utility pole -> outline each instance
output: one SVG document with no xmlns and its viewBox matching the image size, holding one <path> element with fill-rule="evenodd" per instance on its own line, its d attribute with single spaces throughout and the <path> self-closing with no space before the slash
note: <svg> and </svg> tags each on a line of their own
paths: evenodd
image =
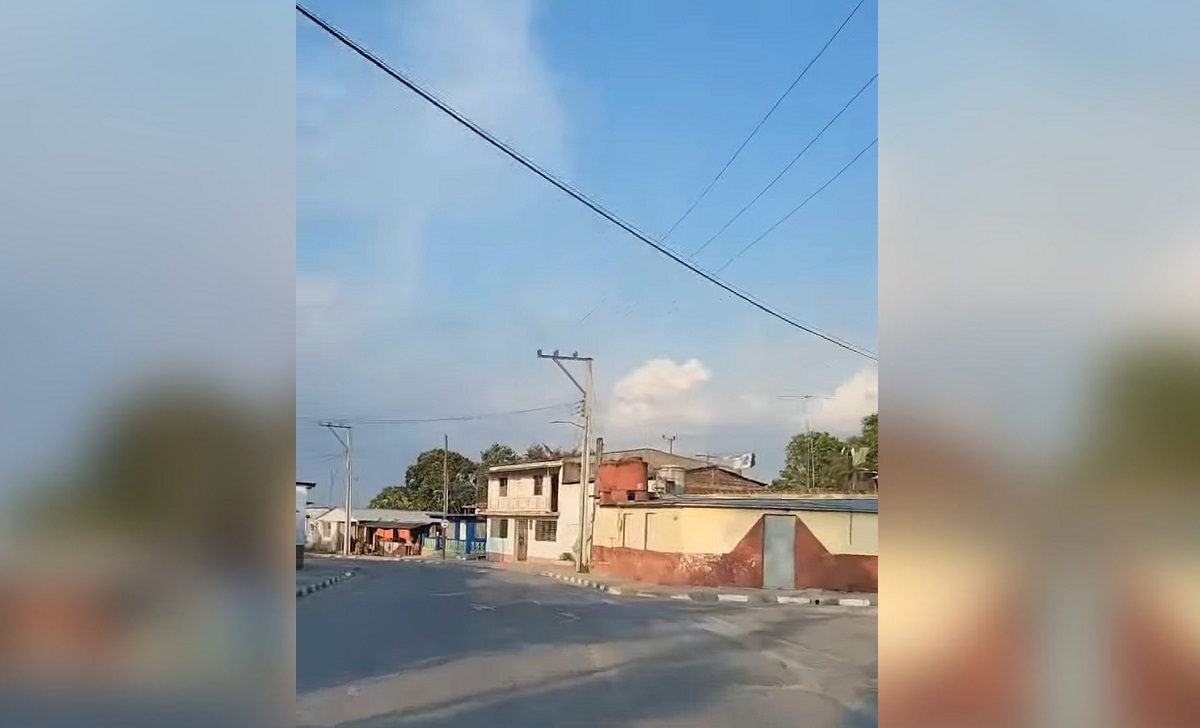
<svg viewBox="0 0 1200 728">
<path fill-rule="evenodd" d="M 448 532 L 447 528 L 449 520 L 448 515 L 449 482 L 448 463 L 448 434 L 444 434 L 443 465 L 443 517 L 441 526 L 442 534 L 442 561 L 446 559 Z"/>
<path fill-rule="evenodd" d="M 545 354 L 539 348 L 536 353 L 538 358 L 552 360 L 583 395 L 583 422 L 579 508 L 579 530 L 578 547 L 575 560 L 577 573 L 587 572 L 585 541 L 585 530 L 589 484 L 591 477 L 591 450 L 593 391 L 594 386 L 593 373 L 593 359 L 589 357 L 580 357 L 576 351 L 570 355 L 563 355 L 557 350 L 550 354 Z M 585 385 L 581 385 L 568 369 L 563 365 L 563 361 L 583 362 L 586 367 Z"/>
<path fill-rule="evenodd" d="M 816 395 L 807 394 L 803 395 L 784 395 L 779 397 L 780 400 L 800 400 L 802 404 L 802 410 L 806 434 L 807 445 L 808 463 L 806 468 L 808 477 L 808 488 L 809 492 L 815 491 L 815 468 L 814 445 L 810 420 L 808 414 L 808 400 L 813 399 L 833 399 L 828 395 Z"/>
<path fill-rule="evenodd" d="M 669 436 L 664 434 L 661 438 L 668 442 L 669 452 L 671 454 L 673 454 L 673 442 L 677 439 L 677 435 L 673 434 Z"/>
<path fill-rule="evenodd" d="M 350 556 L 353 485 L 353 462 L 352 439 L 352 429 L 350 425 L 322 421 L 321 425 L 329 430 L 344 448 L 346 456 L 347 478 L 345 497 L 345 509 L 343 555 Z M 337 430 L 345 430 L 347 435 L 345 440 L 338 434 Z"/>
</svg>

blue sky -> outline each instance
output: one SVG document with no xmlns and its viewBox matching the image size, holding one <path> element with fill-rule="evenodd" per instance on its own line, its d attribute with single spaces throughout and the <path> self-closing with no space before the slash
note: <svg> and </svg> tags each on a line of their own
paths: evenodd
<svg viewBox="0 0 1200 728">
<path fill-rule="evenodd" d="M 813 418 L 818 425 L 845 432 L 874 405 L 876 378 L 873 363 L 777 322 L 652 251 L 505 158 L 297 16 L 297 413 L 302 416 L 435 417 L 504 411 L 570 401 L 575 395 L 560 371 L 533 356 L 536 348 L 575 350 L 596 357 L 599 428 L 609 447 L 660 445 L 662 433 L 678 433 L 677 452 L 758 452 L 756 475 L 768 480 L 779 469 L 786 440 L 800 425 L 796 405 L 776 400 L 784 392 L 835 395 Z M 476 121 L 653 236 L 665 233 L 856 3 L 760 3 L 752 16 L 727 3 L 647 3 L 317 2 L 312 9 Z M 877 350 L 877 157 L 873 148 L 809 205 L 723 272 L 725 279 L 802 320 L 873 350 Z M 689 254 L 751 199 L 876 71 L 876 10 L 868 1 L 669 243 Z M 568 446 L 576 430 L 548 423 L 566 412 L 456 423 L 355 428 L 357 487 L 361 500 L 401 479 L 407 462 L 449 433 L 452 447 L 473 457 L 494 439 L 522 447 L 537 439 Z M 701 266 L 717 268 L 836 172 L 877 135 L 876 85 L 871 86 L 767 195 L 698 257 Z M 325 483 L 339 463 L 337 441 L 317 426 L 297 424 L 297 475 Z"/>
</svg>

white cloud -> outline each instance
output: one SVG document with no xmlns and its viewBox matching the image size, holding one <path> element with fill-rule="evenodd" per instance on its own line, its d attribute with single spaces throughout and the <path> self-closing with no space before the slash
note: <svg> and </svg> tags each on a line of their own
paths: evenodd
<svg viewBox="0 0 1200 728">
<path fill-rule="evenodd" d="M 860 430 L 862 418 L 878 411 L 878 372 L 873 369 L 867 369 L 859 372 L 850 379 L 837 387 L 828 395 L 830 399 L 813 400 L 812 425 L 815 429 L 825 430 L 843 436 L 856 433 Z"/>
<path fill-rule="evenodd" d="M 670 359 L 662 358 L 648 360 L 618 381 L 613 390 L 613 404 L 608 424 L 619 430 L 637 429 L 649 425 L 695 425 L 708 422 L 711 418 L 711 412 L 703 396 L 703 386 L 712 378 L 709 371 L 697 358 L 678 363 Z"/>
<path fill-rule="evenodd" d="M 780 390 L 772 390 L 769 382 L 740 378 L 736 384 L 720 386 L 706 366 L 695 358 L 682 362 L 661 358 L 648 360 L 628 373 L 616 383 L 605 423 L 613 433 L 626 438 L 658 438 L 658 428 L 678 428 L 693 434 L 714 437 L 733 434 L 739 431 L 775 432 L 783 439 L 805 426 L 806 416 L 796 401 L 780 399 Z M 843 436 L 858 433 L 863 417 L 878 411 L 878 373 L 874 368 L 866 368 L 828 390 L 812 392 L 825 397 L 810 400 L 807 418 L 812 427 Z"/>
</svg>

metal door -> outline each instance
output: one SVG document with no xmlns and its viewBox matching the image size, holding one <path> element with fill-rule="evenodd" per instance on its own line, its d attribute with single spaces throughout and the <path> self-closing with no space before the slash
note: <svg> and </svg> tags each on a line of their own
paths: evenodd
<svg viewBox="0 0 1200 728">
<path fill-rule="evenodd" d="M 765 515 L 763 546 L 763 587 L 771 589 L 795 589 L 795 538 L 796 520 L 794 516 Z"/>
<path fill-rule="evenodd" d="M 515 555 L 517 561 L 527 561 L 527 542 L 529 526 L 529 521 L 526 519 L 516 519 L 515 523 L 516 529 L 516 542 Z"/>
</svg>

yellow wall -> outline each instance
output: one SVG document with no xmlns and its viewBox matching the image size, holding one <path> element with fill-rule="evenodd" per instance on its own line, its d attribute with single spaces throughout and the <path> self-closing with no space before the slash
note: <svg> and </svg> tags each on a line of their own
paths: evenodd
<svg viewBox="0 0 1200 728">
<path fill-rule="evenodd" d="M 633 548 L 676 553 L 719 554 L 731 552 L 745 535 L 764 514 L 778 512 L 765 509 L 705 508 L 601 507 L 596 512 L 593 540 L 595 546 Z M 878 514 L 812 511 L 791 512 L 800 518 L 831 554 L 878 555 Z M 622 515 L 625 519 L 624 530 L 621 523 Z"/>
<path fill-rule="evenodd" d="M 831 554 L 878 555 L 878 514 L 817 511 L 804 511 L 797 514 L 814 535 Z"/>
</svg>

